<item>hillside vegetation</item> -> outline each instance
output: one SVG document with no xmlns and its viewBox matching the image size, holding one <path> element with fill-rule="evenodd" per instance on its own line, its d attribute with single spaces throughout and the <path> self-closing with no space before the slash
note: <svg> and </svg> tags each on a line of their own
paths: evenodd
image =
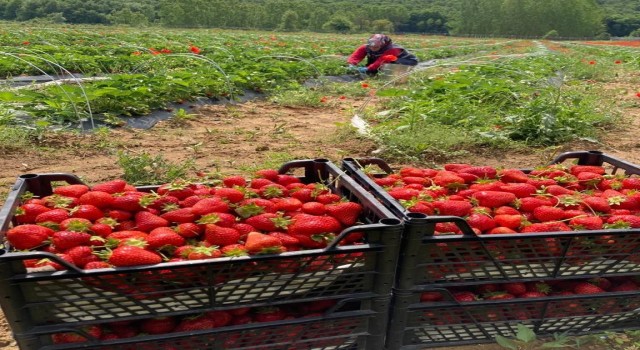
<svg viewBox="0 0 640 350">
<path fill-rule="evenodd" d="M 592 37 L 606 38 L 610 36 L 621 37 L 637 34 L 640 27 L 640 1 L 608 0 L 415 0 L 384 0 L 367 2 L 338 0 L 239 0 L 231 2 L 220 0 L 186 0 L 178 2 L 170 0 L 153 1 L 105 0 L 88 1 L 74 0 L 0 0 L 0 19 L 11 21 L 30 21 L 54 23 L 123 25 L 140 26 L 156 25 L 170 27 L 231 28 L 290 31 L 339 32 L 398 32 L 467 35 L 536 37 L 546 36 L 571 38 Z"/>
</svg>

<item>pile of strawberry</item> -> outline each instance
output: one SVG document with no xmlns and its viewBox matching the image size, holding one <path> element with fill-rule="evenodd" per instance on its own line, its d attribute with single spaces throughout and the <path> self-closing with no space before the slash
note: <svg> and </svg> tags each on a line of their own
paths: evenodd
<svg viewBox="0 0 640 350">
<path fill-rule="evenodd" d="M 396 173 L 372 179 L 382 187 L 408 211 L 433 215 L 450 215 L 464 218 L 476 234 L 498 234 L 636 228 L 640 227 L 640 177 L 633 175 L 608 174 L 603 166 L 557 164 L 540 167 L 527 173 L 519 169 L 453 164 L 445 164 L 443 169 L 405 167 Z M 435 234 L 460 234 L 460 229 L 451 222 L 436 224 Z"/>
<path fill-rule="evenodd" d="M 120 339 L 129 339 L 149 335 L 159 335 L 183 332 L 190 332 L 217 329 L 222 327 L 235 326 L 253 323 L 272 322 L 308 317 L 322 317 L 324 313 L 336 304 L 336 300 L 327 299 L 318 301 L 265 307 L 245 307 L 226 310 L 207 311 L 196 315 L 176 316 L 160 316 L 139 320 L 121 320 L 98 325 L 83 326 L 80 332 L 69 332 L 52 334 L 52 340 L 54 344 L 72 343 L 80 343 L 90 341 L 81 333 L 85 333 L 94 338 L 101 341 Z M 305 330 L 301 325 L 291 325 L 285 329 L 287 338 L 282 334 L 280 339 L 297 339 Z M 244 340 L 240 338 L 240 334 L 236 333 L 235 336 L 227 335 L 225 341 L 225 348 L 229 348 L 235 345 L 246 345 Z M 272 329 L 266 328 L 264 334 L 265 338 L 269 337 L 273 339 L 274 333 Z M 294 336 L 294 332 L 298 332 L 298 336 Z M 263 345 L 261 342 L 254 345 Z"/>
<path fill-rule="evenodd" d="M 524 320 L 542 317 L 542 312 L 547 317 L 558 317 L 588 315 L 595 313 L 603 315 L 610 315 L 616 313 L 633 311 L 640 306 L 640 302 L 636 297 L 632 298 L 621 296 L 617 298 L 604 296 L 620 292 L 636 292 L 640 290 L 640 282 L 636 277 L 619 276 L 615 277 L 598 277 L 586 279 L 555 280 L 523 282 L 489 283 L 480 285 L 463 287 L 448 287 L 446 291 L 436 290 L 421 292 L 420 301 L 428 304 L 455 301 L 465 304 L 482 301 L 528 299 L 534 301 L 546 298 L 544 303 L 520 304 L 512 303 L 506 304 L 502 307 L 495 305 L 481 311 L 473 317 L 482 318 L 486 321 L 505 320 Z M 428 311 L 425 316 L 441 322 L 455 323 L 468 318 L 468 314 L 464 313 L 459 320 L 446 319 L 454 314 L 444 316 L 440 313 Z M 552 297 L 568 297 L 553 302 L 549 301 Z M 583 296 L 601 296 L 597 298 L 587 298 Z"/>
<path fill-rule="evenodd" d="M 177 261 L 260 254 L 276 254 L 281 252 L 323 248 L 338 234 L 346 228 L 357 224 L 363 208 L 359 203 L 349 201 L 332 192 L 327 185 L 320 183 L 304 184 L 299 178 L 270 169 L 261 169 L 251 179 L 241 176 L 211 177 L 204 175 L 197 183 L 180 180 L 161 185 L 155 191 L 143 192 L 121 179 L 112 180 L 89 187 L 83 184 L 70 184 L 54 187 L 52 196 L 25 199 L 16 210 L 14 218 L 17 224 L 6 232 L 6 239 L 14 251 L 40 250 L 56 254 L 62 259 L 83 269 L 135 266 Z M 26 267 L 64 269 L 62 265 L 48 259 L 40 260 L 25 260 Z M 363 241 L 363 233 L 352 233 L 339 244 L 352 244 Z"/>
</svg>

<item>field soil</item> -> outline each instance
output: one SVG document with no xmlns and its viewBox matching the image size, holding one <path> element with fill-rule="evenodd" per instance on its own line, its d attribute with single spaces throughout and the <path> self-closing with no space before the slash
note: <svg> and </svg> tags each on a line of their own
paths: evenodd
<svg viewBox="0 0 640 350">
<path fill-rule="evenodd" d="M 205 171 L 220 171 L 227 174 L 243 174 L 253 166 L 264 164 L 265 160 L 277 161 L 280 156 L 290 159 L 325 158 L 338 162 L 345 157 L 357 157 L 372 156 L 377 147 L 374 143 L 358 137 L 354 129 L 348 129 L 354 110 L 361 106 L 362 100 L 334 99 L 323 108 L 286 108 L 264 101 L 253 101 L 240 104 L 203 106 L 187 110 L 198 117 L 179 125 L 164 120 L 148 130 L 123 128 L 115 129 L 107 136 L 100 137 L 89 134 L 46 134 L 43 142 L 50 147 L 46 150 L 35 151 L 31 149 L 15 150 L 0 154 L 0 200 L 3 201 L 11 186 L 20 174 L 61 172 L 75 174 L 89 184 L 121 177 L 124 172 L 117 162 L 116 149 L 134 154 L 148 153 L 152 155 L 160 154 L 170 162 L 179 163 L 193 158 L 198 169 Z M 559 153 L 574 150 L 598 150 L 640 165 L 640 143 L 637 132 L 640 122 L 640 111 L 634 86 L 629 86 L 627 94 L 620 97 L 625 108 L 622 123 L 616 131 L 603 136 L 600 144 L 579 142 L 555 148 L 496 152 L 480 149 L 473 153 L 453 159 L 448 162 L 465 162 L 475 165 L 526 167 L 545 164 Z M 0 350 L 18 350 L 4 317 L 0 314 Z M 471 349 L 486 350 L 503 349 L 493 344 L 440 349 Z M 403 164 L 387 159 L 392 166 L 399 167 Z"/>
</svg>

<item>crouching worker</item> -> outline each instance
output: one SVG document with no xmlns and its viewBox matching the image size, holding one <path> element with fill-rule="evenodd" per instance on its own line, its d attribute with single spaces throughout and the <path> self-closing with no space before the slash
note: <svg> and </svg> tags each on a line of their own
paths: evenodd
<svg viewBox="0 0 640 350">
<path fill-rule="evenodd" d="M 349 57 L 347 61 L 350 70 L 371 75 L 377 74 L 384 64 L 397 64 L 410 66 L 414 66 L 418 64 L 418 60 L 416 56 L 412 54 L 402 47 L 392 42 L 391 38 L 383 34 L 374 34 L 368 39 L 367 44 L 362 45 L 355 50 Z M 364 67 L 357 66 L 365 57 L 367 60 Z"/>
</svg>

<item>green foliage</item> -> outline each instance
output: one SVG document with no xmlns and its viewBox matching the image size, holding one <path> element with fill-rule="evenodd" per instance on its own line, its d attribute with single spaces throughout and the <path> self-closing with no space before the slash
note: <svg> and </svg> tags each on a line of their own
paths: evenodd
<svg viewBox="0 0 640 350">
<path fill-rule="evenodd" d="M 554 39 L 559 37 L 559 33 L 555 30 L 551 30 L 545 34 L 542 38 L 543 39 Z"/>
<path fill-rule="evenodd" d="M 288 31 L 295 31 L 299 30 L 300 25 L 300 21 L 297 12 L 291 10 L 287 10 L 282 16 L 282 20 L 278 28 L 279 30 L 287 32 Z"/>
<path fill-rule="evenodd" d="M 322 28 L 327 31 L 342 33 L 348 33 L 354 30 L 355 26 L 346 16 L 340 15 L 336 15 L 323 25 Z"/>
<path fill-rule="evenodd" d="M 582 337 L 571 336 L 566 333 L 554 333 L 551 339 L 542 339 L 538 337 L 532 329 L 527 326 L 522 324 L 518 324 L 515 337 L 506 337 L 499 335 L 495 336 L 496 341 L 501 347 L 512 350 L 556 349 L 579 349 L 582 345 L 593 342 L 593 338 L 588 336 Z"/>
<path fill-rule="evenodd" d="M 185 161 L 177 164 L 172 163 L 160 155 L 153 156 L 146 152 L 136 155 L 122 151 L 118 153 L 118 164 L 124 171 L 123 179 L 132 184 L 137 185 L 154 185 L 171 182 L 176 179 L 187 179 L 190 171 L 194 170 L 194 166 L 195 162 L 191 159 Z"/>
<path fill-rule="evenodd" d="M 394 24 L 390 21 L 386 19 L 382 19 L 378 20 L 375 20 L 371 22 L 371 32 L 378 33 L 393 33 L 394 31 Z"/>
</svg>

